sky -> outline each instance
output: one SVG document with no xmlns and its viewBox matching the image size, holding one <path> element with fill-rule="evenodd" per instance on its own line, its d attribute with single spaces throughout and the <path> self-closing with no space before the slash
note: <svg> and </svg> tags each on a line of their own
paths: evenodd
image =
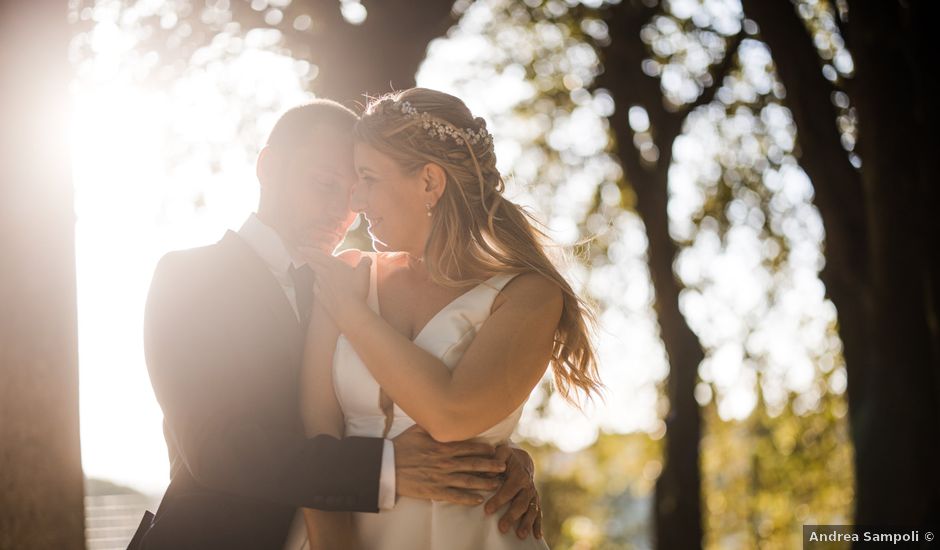
<svg viewBox="0 0 940 550">
<path fill-rule="evenodd" d="M 238 56 L 217 56 L 165 87 L 145 87 L 121 61 L 133 48 L 133 36 L 113 23 L 105 10 L 91 38 L 95 57 L 81 62 L 73 88 L 72 152 L 76 200 L 76 252 L 78 292 L 82 461 L 85 472 L 159 496 L 168 482 L 168 463 L 162 429 L 162 414 L 154 398 L 142 353 L 142 317 L 147 291 L 155 264 L 166 251 L 215 243 L 227 229 L 237 229 L 254 208 L 259 194 L 253 166 L 260 141 L 281 111 L 312 96 L 303 89 L 308 66 L 269 50 L 270 35 L 250 35 Z M 723 418 L 744 418 L 755 404 L 753 357 L 761 357 L 772 382 L 764 389 L 781 396 L 787 389 L 811 394 L 816 364 L 838 350 L 824 335 L 836 316 L 818 281 L 823 233 L 811 203 L 812 189 L 799 167 L 786 166 L 766 178 L 779 196 L 780 211 L 799 213 L 790 244 L 796 251 L 787 281 L 767 297 L 772 277 L 761 270 L 762 245 L 755 232 L 742 225 L 722 241 L 704 231 L 683 252 L 675 269 L 689 287 L 683 294 L 683 310 L 708 351 L 697 396 L 704 402 L 715 393 Z M 567 276 L 611 306 L 601 313 L 597 339 L 602 379 L 607 387 L 604 398 L 580 411 L 553 397 L 543 418 L 527 409 L 518 436 L 552 443 L 570 452 L 591 444 L 600 430 L 622 433 L 643 430 L 660 437 L 664 429 L 658 410 L 658 389 L 668 369 L 652 308 L 653 294 L 645 261 L 646 243 L 642 222 L 634 213 L 622 212 L 609 222 L 616 235 L 605 267 L 589 271 L 572 264 Z M 611 100 L 603 94 L 588 95 L 576 110 L 557 122 L 549 141 L 588 160 L 573 168 L 547 201 L 531 178 L 524 143 L 528 125 L 505 114 L 535 91 L 513 67 L 486 79 L 476 78 L 466 69 L 494 54 L 478 34 L 488 21 L 486 10 L 473 8 L 457 31 L 432 43 L 417 83 L 459 95 L 476 115 L 486 117 L 495 136 L 500 170 L 509 177 L 508 197 L 537 211 L 558 241 L 569 244 L 575 237 L 573 220 L 585 210 L 597 186 L 613 186 L 610 169 L 600 160 L 607 145 L 606 120 Z M 688 131 L 677 143 L 670 178 L 670 217 L 674 232 L 681 237 L 695 211 L 700 208 L 721 137 L 733 130 L 746 134 L 754 123 L 744 117 L 725 128 L 707 111 L 691 119 Z M 788 113 L 769 113 L 768 124 L 777 126 L 783 148 L 787 146 Z M 745 57 L 756 66 L 767 61 L 758 47 Z M 630 109 L 631 125 L 644 125 L 642 110 Z"/>
</svg>

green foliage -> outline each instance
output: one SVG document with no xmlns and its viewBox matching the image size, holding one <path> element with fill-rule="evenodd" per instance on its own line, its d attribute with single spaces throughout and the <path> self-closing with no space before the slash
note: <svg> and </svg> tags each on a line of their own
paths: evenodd
<svg viewBox="0 0 940 550">
<path fill-rule="evenodd" d="M 851 524 L 854 485 L 852 446 L 849 437 L 844 396 L 828 392 L 815 409 L 800 416 L 793 411 L 793 394 L 783 411 L 772 417 L 764 406 L 757 407 L 752 415 L 741 421 L 722 421 L 713 403 L 704 407 L 706 428 L 701 447 L 707 548 L 722 549 L 750 548 L 785 549 L 801 547 L 802 524 Z"/>
<path fill-rule="evenodd" d="M 832 524 L 851 523 L 853 496 L 852 447 L 849 438 L 844 395 L 828 392 L 815 409 L 801 414 L 794 413 L 795 395 L 790 395 L 786 407 L 776 415 L 769 414 L 763 403 L 745 420 L 722 420 L 713 401 L 703 407 L 705 434 L 701 443 L 706 536 L 705 547 L 724 550 L 742 548 L 790 549 L 800 547 L 802 524 Z M 525 445 L 536 461 L 537 479 L 544 511 L 544 530 L 547 542 L 556 550 L 652 548 L 651 513 L 653 484 L 661 469 L 661 440 L 644 433 L 620 434 L 603 433 L 592 447 L 573 453 L 565 453 L 550 445 Z"/>
<path fill-rule="evenodd" d="M 703 407 L 705 436 L 701 442 L 706 549 L 787 549 L 801 547 L 802 524 L 851 524 L 854 488 L 852 447 L 849 436 L 844 395 L 829 391 L 810 412 L 794 413 L 796 394 L 791 394 L 784 409 L 772 416 L 763 402 L 744 420 L 722 420 L 713 401 Z M 651 513 L 653 485 L 661 469 L 661 440 L 644 433 L 618 434 L 602 433 L 592 447 L 569 454 L 549 444 L 524 446 L 534 456 L 544 515 L 543 526 L 546 539 L 554 550 L 635 549 L 652 547 Z"/>
<path fill-rule="evenodd" d="M 591 447 L 574 453 L 565 453 L 550 445 L 526 445 L 526 449 L 532 454 L 536 464 L 536 476 L 544 510 L 543 527 L 547 542 L 554 550 L 623 549 L 651 548 L 649 519 L 653 485 L 661 467 L 661 442 L 644 433 L 620 434 L 603 433 Z"/>
</svg>

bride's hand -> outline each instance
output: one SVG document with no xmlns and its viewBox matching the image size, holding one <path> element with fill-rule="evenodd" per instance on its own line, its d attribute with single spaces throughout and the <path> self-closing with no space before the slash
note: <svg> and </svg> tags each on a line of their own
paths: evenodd
<svg viewBox="0 0 940 550">
<path fill-rule="evenodd" d="M 325 308 L 342 331 L 352 324 L 353 317 L 364 308 L 367 309 L 366 300 L 369 292 L 371 259 L 354 250 L 345 251 L 336 257 L 314 250 L 304 251 L 309 265 L 316 275 L 315 294 L 317 302 Z"/>
</svg>

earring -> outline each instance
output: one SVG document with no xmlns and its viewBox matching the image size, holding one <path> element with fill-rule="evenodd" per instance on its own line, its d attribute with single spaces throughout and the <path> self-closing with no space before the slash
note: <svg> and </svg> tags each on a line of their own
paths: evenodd
<svg viewBox="0 0 940 550">
<path fill-rule="evenodd" d="M 430 217 L 432 216 L 431 208 L 431 204 L 430 203 L 426 203 L 427 216 Z"/>
</svg>

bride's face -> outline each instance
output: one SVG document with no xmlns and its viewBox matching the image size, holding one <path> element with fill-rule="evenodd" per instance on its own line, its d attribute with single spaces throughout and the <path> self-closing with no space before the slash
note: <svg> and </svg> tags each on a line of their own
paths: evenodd
<svg viewBox="0 0 940 550">
<path fill-rule="evenodd" d="M 427 193 L 421 174 L 407 174 L 395 160 L 365 143 L 357 143 L 355 147 L 355 166 L 358 179 L 352 195 L 351 204 L 354 211 L 361 212 L 366 218 L 375 247 L 381 251 L 403 251 L 417 257 L 423 255 L 431 226 L 426 207 Z"/>
</svg>

